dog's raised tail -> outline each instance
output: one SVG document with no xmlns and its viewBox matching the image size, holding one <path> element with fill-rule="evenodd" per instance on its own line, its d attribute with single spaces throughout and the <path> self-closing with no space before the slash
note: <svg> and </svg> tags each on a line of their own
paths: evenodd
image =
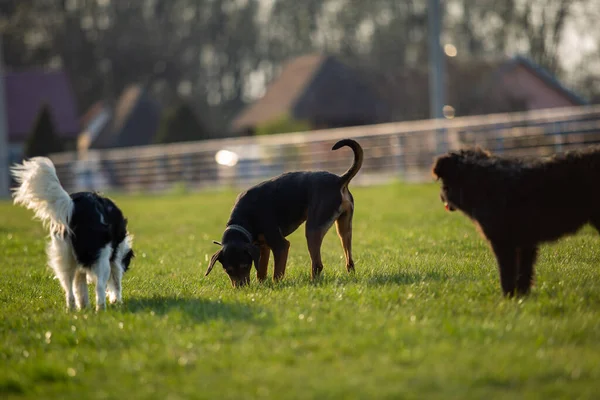
<svg viewBox="0 0 600 400">
<path fill-rule="evenodd" d="M 336 150 L 342 147 L 347 146 L 353 150 L 354 154 L 354 159 L 353 163 L 349 169 L 340 177 L 341 187 L 347 186 L 352 178 L 357 174 L 361 167 L 363 162 L 363 150 L 359 143 L 354 140 L 350 139 L 342 139 L 335 144 L 332 148 L 332 150 Z"/>
<path fill-rule="evenodd" d="M 34 157 L 20 164 L 16 164 L 11 168 L 11 172 L 18 185 L 13 192 L 14 204 L 23 206 L 35 212 L 35 216 L 42 221 L 45 227 L 49 228 L 51 234 L 58 234 L 62 236 L 69 228 L 69 222 L 73 212 L 74 205 L 70 196 L 63 188 L 57 176 L 55 168 L 51 160 L 44 157 Z"/>
</svg>

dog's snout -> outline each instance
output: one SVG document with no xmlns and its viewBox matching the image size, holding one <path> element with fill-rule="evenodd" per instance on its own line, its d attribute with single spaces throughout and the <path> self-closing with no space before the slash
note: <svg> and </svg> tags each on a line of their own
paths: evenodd
<svg viewBox="0 0 600 400">
<path fill-rule="evenodd" d="M 238 288 L 243 287 L 249 285 L 250 281 L 249 279 L 243 279 L 241 280 L 232 280 L 232 285 L 234 288 Z"/>
<path fill-rule="evenodd" d="M 241 276 L 230 276 L 231 283 L 234 288 L 237 288 L 249 285 L 250 283 L 250 277 L 248 273 L 247 275 Z"/>
</svg>

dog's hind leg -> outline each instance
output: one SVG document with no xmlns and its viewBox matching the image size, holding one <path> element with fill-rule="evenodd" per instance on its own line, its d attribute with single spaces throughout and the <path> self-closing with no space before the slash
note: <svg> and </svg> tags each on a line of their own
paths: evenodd
<svg viewBox="0 0 600 400">
<path fill-rule="evenodd" d="M 497 261 L 500 274 L 501 285 L 504 295 L 511 297 L 514 296 L 517 282 L 518 267 L 517 250 L 516 246 L 505 244 L 492 242 L 491 244 Z"/>
<path fill-rule="evenodd" d="M 348 272 L 354 272 L 354 262 L 352 258 L 352 224 L 353 210 L 350 209 L 343 213 L 336 221 L 336 229 L 341 242 L 343 248 L 346 261 L 346 268 Z"/>
<path fill-rule="evenodd" d="M 70 243 L 57 236 L 53 235 L 47 249 L 47 253 L 49 258 L 49 266 L 53 269 L 56 276 L 59 280 L 65 292 L 66 301 L 67 305 L 67 309 L 72 310 L 75 308 L 75 298 L 73 292 L 73 283 L 77 264 L 74 256 L 72 252 Z"/>
<path fill-rule="evenodd" d="M 122 284 L 123 268 L 120 262 L 114 261 L 111 265 L 110 277 L 108 281 L 108 294 L 110 304 L 121 303 L 122 301 Z"/>
<path fill-rule="evenodd" d="M 330 195 L 323 195 L 323 197 L 329 199 L 329 201 L 316 204 L 312 207 L 309 207 L 309 211 L 307 216 L 305 233 L 309 252 L 311 259 L 312 266 L 311 273 L 311 278 L 314 279 L 320 275 L 323 269 L 323 265 L 321 257 L 321 246 L 325 235 L 333 224 L 340 216 L 344 211 L 342 204 L 342 196 L 340 192 Z"/>
<path fill-rule="evenodd" d="M 316 279 L 321 273 L 323 269 L 323 265 L 321 257 L 321 247 L 322 243 L 326 230 L 320 230 L 318 229 L 312 230 L 306 229 L 306 235 L 307 243 L 312 265 L 311 268 L 311 279 Z"/>
<path fill-rule="evenodd" d="M 525 295 L 529 293 L 534 277 L 534 267 L 537 256 L 537 247 L 535 246 L 530 246 L 520 247 L 518 250 L 518 265 L 517 288 L 517 295 Z"/>
<path fill-rule="evenodd" d="M 107 244 L 99 253 L 98 260 L 92 268 L 92 272 L 96 278 L 96 312 L 105 309 L 106 305 L 106 291 L 107 283 L 110 277 L 111 270 L 110 261 L 110 256 L 112 249 L 110 244 Z"/>
<path fill-rule="evenodd" d="M 267 276 L 268 266 L 271 249 L 265 244 L 260 244 L 260 259 L 259 264 L 257 270 L 257 277 L 258 281 L 264 281 Z"/>
<path fill-rule="evenodd" d="M 87 282 L 87 273 L 82 270 L 76 270 L 73 285 L 73 289 L 75 297 L 76 306 L 80 310 L 89 306 L 89 302 Z"/>
</svg>

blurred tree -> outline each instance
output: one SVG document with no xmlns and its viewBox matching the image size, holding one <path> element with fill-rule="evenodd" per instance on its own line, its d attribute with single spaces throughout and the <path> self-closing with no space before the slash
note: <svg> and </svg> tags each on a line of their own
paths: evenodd
<svg viewBox="0 0 600 400">
<path fill-rule="evenodd" d="M 372 42 L 372 58 L 379 61 L 380 65 L 384 63 L 390 65 L 421 65 L 427 62 L 427 17 L 426 8 L 423 1 L 413 1 L 399 2 L 392 0 L 379 0 L 380 6 L 373 18 L 374 27 Z"/>
<path fill-rule="evenodd" d="M 600 58 L 598 58 L 597 54 L 591 53 L 582 55 L 580 60 L 574 67 L 582 72 L 571 78 L 571 82 L 573 86 L 578 88 L 578 92 L 587 97 L 591 104 L 600 104 Z M 600 44 L 600 35 L 597 40 Z"/>
<path fill-rule="evenodd" d="M 208 105 L 221 111 L 217 129 L 223 131 L 227 128 L 228 124 L 244 105 L 245 92 L 252 90 L 254 75 L 259 69 L 261 61 L 269 56 L 265 53 L 269 49 L 261 42 L 258 21 L 259 1 L 220 0 L 222 1 L 206 1 L 202 13 L 205 19 L 205 30 L 201 36 L 204 40 L 200 56 L 204 80 L 203 87 L 198 91 L 205 96 Z"/>
<path fill-rule="evenodd" d="M 166 110 L 163 114 L 160 124 L 155 137 L 154 142 L 159 144 L 182 142 L 208 139 L 210 135 L 206 128 L 200 122 L 189 105 L 184 102 L 179 105 Z"/>
<path fill-rule="evenodd" d="M 211 122 L 211 132 L 224 132 L 229 122 L 245 104 L 261 95 L 265 84 L 275 76 L 281 63 L 292 57 L 311 52 L 331 53 L 379 69 L 402 69 L 405 65 L 420 66 L 427 61 L 426 32 L 426 2 L 422 0 L 303 0 L 274 0 L 267 2 L 256 0 L 147 0 L 130 1 L 65 0 L 1 0 L 0 5 L 0 27 L 4 40 L 5 61 L 10 68 L 30 66 L 62 66 L 68 70 L 82 113 L 92 104 L 101 99 L 113 100 L 130 83 L 149 83 L 150 91 L 164 104 L 170 104 L 183 95 L 194 108 L 207 110 L 203 123 Z M 580 27 L 588 37 L 600 41 L 599 9 L 597 0 L 445 0 L 445 41 L 453 41 L 462 55 L 477 56 L 523 53 L 553 72 L 561 73 L 560 47 L 565 41 L 566 25 Z M 598 50 L 590 50 L 581 66 L 571 69 L 569 80 L 577 83 L 579 88 L 590 90 L 584 83 L 586 75 L 593 74 L 600 59 Z"/>
<path fill-rule="evenodd" d="M 460 52 L 472 56 L 496 56 L 516 53 L 526 55 L 552 73 L 558 74 L 562 72 L 559 56 L 559 47 L 564 38 L 565 24 L 571 15 L 572 6 L 576 3 L 588 2 L 592 0 L 449 0 L 447 4 L 446 32 L 454 41 Z"/>
<path fill-rule="evenodd" d="M 25 144 L 24 153 L 25 157 L 29 158 L 39 156 L 46 156 L 51 153 L 59 152 L 63 150 L 63 141 L 57 136 L 50 109 L 47 105 L 43 105 L 40 109 L 35 121 L 32 131 L 28 137 Z"/>
<path fill-rule="evenodd" d="M 336 35 L 328 24 L 328 14 L 324 9 L 332 2 L 325 0 L 304 0 L 301 7 L 295 0 L 274 0 L 268 21 L 264 28 L 270 48 L 268 56 L 274 62 L 282 62 L 293 56 L 315 51 L 319 49 L 323 50 L 327 49 Z"/>
<path fill-rule="evenodd" d="M 300 8 L 295 0 L 275 0 L 269 22 L 264 28 L 272 46 L 271 59 L 276 62 L 281 62 L 292 56 L 314 51 L 336 54 L 351 59 L 366 59 L 373 65 L 400 65 L 406 62 L 414 63 L 426 61 L 426 9 L 422 0 L 408 0 L 400 2 L 393 0 L 373 0 L 368 2 L 359 0 L 310 0 L 303 2 Z"/>
<path fill-rule="evenodd" d="M 534 61 L 543 66 L 553 73 L 561 73 L 561 66 L 559 60 L 559 46 L 563 39 L 565 23 L 569 17 L 574 0 L 539 0 L 525 2 L 523 7 L 517 15 L 517 24 L 514 25 L 522 28 L 522 38 L 529 38 L 529 51 Z"/>
<path fill-rule="evenodd" d="M 56 54 L 53 47 L 53 36 L 60 14 L 60 10 L 56 8 L 50 3 L 45 7 L 33 0 L 3 0 L 0 6 L 0 32 L 3 36 L 4 54 L 5 61 L 9 66 L 20 67 L 50 63 Z M 43 15 L 44 7 L 47 14 Z"/>
</svg>

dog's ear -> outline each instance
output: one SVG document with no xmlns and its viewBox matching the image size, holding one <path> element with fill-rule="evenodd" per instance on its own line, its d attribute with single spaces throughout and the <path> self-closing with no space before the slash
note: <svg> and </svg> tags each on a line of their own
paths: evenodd
<svg viewBox="0 0 600 400">
<path fill-rule="evenodd" d="M 260 252 L 259 247 L 254 245 L 250 243 L 248 243 L 245 248 L 245 249 L 252 258 L 254 263 L 255 268 L 258 269 L 259 262 L 260 256 Z"/>
<path fill-rule="evenodd" d="M 437 158 L 432 169 L 432 173 L 436 180 L 443 179 L 441 180 L 446 180 L 450 178 L 456 174 L 457 163 L 454 156 L 451 154 L 447 154 Z"/>
<path fill-rule="evenodd" d="M 214 266 L 214 265 L 217 261 L 221 262 L 222 249 L 219 249 L 211 258 L 210 262 L 204 276 L 207 276 L 212 270 Z"/>
</svg>

